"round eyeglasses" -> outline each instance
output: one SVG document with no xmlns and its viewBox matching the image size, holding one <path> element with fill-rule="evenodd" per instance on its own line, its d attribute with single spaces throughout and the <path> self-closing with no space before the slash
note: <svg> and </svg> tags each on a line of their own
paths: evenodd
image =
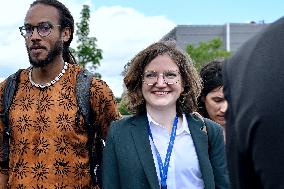
<svg viewBox="0 0 284 189">
<path fill-rule="evenodd" d="M 46 37 L 50 34 L 52 29 L 55 27 L 60 27 L 60 25 L 51 25 L 53 24 L 46 22 L 42 22 L 44 23 L 41 23 L 36 26 L 34 26 L 27 24 L 23 26 L 19 27 L 21 34 L 24 38 L 28 38 L 32 36 L 34 30 L 36 27 L 38 34 L 42 37 Z"/>
<path fill-rule="evenodd" d="M 150 86 L 155 85 L 158 81 L 159 76 L 162 76 L 166 84 L 171 85 L 175 83 L 178 83 L 179 79 L 178 75 L 179 76 L 180 75 L 179 71 L 175 70 L 170 70 L 166 71 L 162 72 L 164 73 L 159 73 L 155 71 L 145 71 L 143 75 L 143 81 L 146 85 Z"/>
</svg>

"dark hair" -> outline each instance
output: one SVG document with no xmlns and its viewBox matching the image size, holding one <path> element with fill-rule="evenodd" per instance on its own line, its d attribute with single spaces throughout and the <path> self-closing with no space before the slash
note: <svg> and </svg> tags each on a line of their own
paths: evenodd
<svg viewBox="0 0 284 189">
<path fill-rule="evenodd" d="M 191 59 L 188 54 L 177 48 L 175 42 L 159 42 L 151 45 L 137 54 L 129 63 L 125 65 L 124 76 L 124 83 L 127 89 L 123 95 L 123 101 L 125 104 L 128 111 L 134 114 L 138 114 L 142 113 L 146 111 L 146 104 L 142 94 L 142 77 L 145 67 L 154 59 L 158 56 L 163 54 L 169 55 L 174 62 L 178 65 L 184 87 L 184 92 L 182 93 L 177 101 L 177 112 L 180 116 L 183 112 L 187 114 L 197 110 L 197 97 L 199 96 L 201 89 L 201 80 L 197 72 L 194 67 Z"/>
<path fill-rule="evenodd" d="M 219 87 L 222 87 L 223 85 L 222 74 L 222 70 L 224 59 L 225 58 L 218 58 L 206 64 L 206 65 L 202 67 L 200 72 L 200 76 L 202 80 L 203 86 L 200 96 L 198 99 L 198 110 L 204 117 L 209 118 L 209 116 L 205 106 L 204 99 L 207 95 L 209 93 L 213 90 Z"/>
<path fill-rule="evenodd" d="M 59 14 L 59 18 L 60 30 L 62 32 L 66 27 L 70 28 L 71 33 L 70 36 L 69 40 L 63 44 L 63 57 L 64 61 L 75 65 L 76 61 L 69 48 L 71 43 L 73 39 L 74 27 L 74 20 L 72 15 L 68 8 L 63 4 L 60 2 L 56 0 L 36 0 L 29 6 L 32 7 L 38 4 L 42 4 L 52 6 L 54 7 L 58 10 Z"/>
</svg>

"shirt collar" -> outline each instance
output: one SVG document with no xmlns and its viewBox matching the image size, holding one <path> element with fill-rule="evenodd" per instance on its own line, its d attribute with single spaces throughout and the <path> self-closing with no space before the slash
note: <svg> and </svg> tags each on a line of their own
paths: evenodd
<svg viewBox="0 0 284 189">
<path fill-rule="evenodd" d="M 185 132 L 188 134 L 190 134 L 189 126 L 187 120 L 186 116 L 185 115 L 184 113 L 183 115 L 183 122 L 181 128 L 180 127 L 177 131 L 177 134 Z"/>
<path fill-rule="evenodd" d="M 154 126 L 152 125 L 157 126 L 162 128 L 166 128 L 153 120 L 153 119 L 147 111 L 147 115 L 148 121 L 150 125 L 150 126 Z"/>
<path fill-rule="evenodd" d="M 188 134 L 190 134 L 190 130 L 189 129 L 187 120 L 185 114 L 183 114 L 183 120 L 181 128 L 177 129 L 177 135 L 182 133 L 185 132 Z M 166 128 L 162 125 L 161 125 L 155 121 L 153 119 L 147 111 L 147 115 L 148 121 L 150 125 L 150 126 L 154 126 L 159 127 L 164 129 Z"/>
</svg>

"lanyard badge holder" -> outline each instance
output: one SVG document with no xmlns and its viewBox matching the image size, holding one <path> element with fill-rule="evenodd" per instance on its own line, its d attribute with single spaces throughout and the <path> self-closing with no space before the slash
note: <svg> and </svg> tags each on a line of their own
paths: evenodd
<svg viewBox="0 0 284 189">
<path fill-rule="evenodd" d="M 157 159 L 159 167 L 161 182 L 161 189 L 167 189 L 167 182 L 166 184 L 167 179 L 168 169 L 171 155 L 175 139 L 176 135 L 177 126 L 178 122 L 178 115 L 176 115 L 173 125 L 170 137 L 170 141 L 169 142 L 165 159 L 164 164 L 163 163 L 159 152 L 154 142 L 150 127 L 149 123 L 148 126 L 148 133 L 153 143 L 154 148 L 157 156 Z"/>
</svg>

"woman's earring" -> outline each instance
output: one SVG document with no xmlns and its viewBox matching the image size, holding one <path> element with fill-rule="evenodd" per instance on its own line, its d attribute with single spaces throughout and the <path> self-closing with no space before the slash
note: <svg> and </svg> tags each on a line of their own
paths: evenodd
<svg viewBox="0 0 284 189">
<path fill-rule="evenodd" d="M 185 103 L 187 96 L 188 98 L 189 92 L 185 92 L 187 93 L 182 93 L 180 96 L 180 101 L 182 105 Z"/>
<path fill-rule="evenodd" d="M 180 94 L 180 96 L 178 100 L 179 101 L 181 105 L 183 105 L 186 99 L 186 98 L 185 94 L 181 93 L 183 94 Z"/>
<path fill-rule="evenodd" d="M 144 100 L 146 99 L 142 98 L 139 104 L 141 105 L 146 101 Z"/>
<path fill-rule="evenodd" d="M 184 103 L 186 99 L 186 96 L 182 96 L 181 99 L 181 104 L 185 104 Z"/>
</svg>

